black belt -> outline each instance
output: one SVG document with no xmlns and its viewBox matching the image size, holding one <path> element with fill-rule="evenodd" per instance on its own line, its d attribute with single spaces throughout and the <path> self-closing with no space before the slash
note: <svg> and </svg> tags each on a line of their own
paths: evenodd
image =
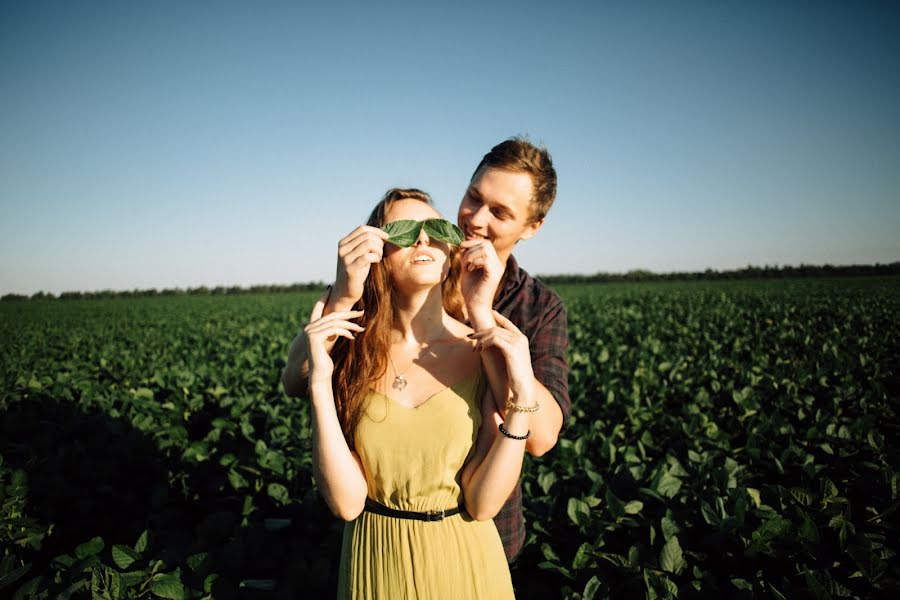
<svg viewBox="0 0 900 600">
<path fill-rule="evenodd" d="M 440 510 L 435 510 L 424 512 L 417 512 L 394 509 L 367 498 L 365 502 L 365 510 L 372 513 L 390 517 L 409 519 L 424 521 L 440 521 L 446 518 L 460 513 L 465 508 L 461 505 L 450 509 Z"/>
</svg>

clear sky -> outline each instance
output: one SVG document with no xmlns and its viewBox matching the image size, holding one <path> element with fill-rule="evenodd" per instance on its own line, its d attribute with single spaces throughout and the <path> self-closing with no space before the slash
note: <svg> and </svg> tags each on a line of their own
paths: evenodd
<svg viewBox="0 0 900 600">
<path fill-rule="evenodd" d="M 0 293 L 237 285 L 332 280 L 338 240 L 360 223 L 389 186 L 417 186 L 429 192 L 451 220 L 477 161 L 492 145 L 514 134 L 527 134 L 550 147 L 559 176 L 558 198 L 541 232 L 514 253 L 531 274 L 722 269 L 754 265 L 875 263 L 900 259 L 900 2 L 854 2 L 444 2 L 431 7 L 421 2 L 51 2 L 38 0 L 0 3 Z"/>
</svg>

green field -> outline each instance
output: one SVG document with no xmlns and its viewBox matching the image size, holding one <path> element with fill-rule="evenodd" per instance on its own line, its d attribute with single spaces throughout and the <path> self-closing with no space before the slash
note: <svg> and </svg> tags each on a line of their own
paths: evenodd
<svg viewBox="0 0 900 600">
<path fill-rule="evenodd" d="M 520 598 L 843 598 L 895 597 L 900 591 L 898 403 L 900 396 L 900 277 L 597 285 L 559 288 L 569 312 L 572 416 L 557 447 L 543 458 L 527 460 L 524 482 L 529 541 L 512 574 Z M 278 378 L 290 342 L 316 295 L 272 294 L 56 301 L 0 302 L 2 390 L 0 405 L 0 596 L 24 598 L 312 598 L 333 596 L 341 526 L 318 497 L 312 481 L 307 401 L 284 397 Z"/>
</svg>

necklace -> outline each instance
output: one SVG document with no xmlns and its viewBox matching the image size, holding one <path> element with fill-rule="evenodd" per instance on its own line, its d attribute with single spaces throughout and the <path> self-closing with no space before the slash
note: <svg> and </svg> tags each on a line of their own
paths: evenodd
<svg viewBox="0 0 900 600">
<path fill-rule="evenodd" d="M 395 374 L 395 377 L 392 384 L 392 388 L 399 391 L 403 391 L 408 384 L 408 382 L 403 375 L 411 368 L 414 361 L 410 365 L 403 373 L 398 373 L 391 356 L 389 351 L 389 360 L 391 364 L 393 370 Z"/>
</svg>

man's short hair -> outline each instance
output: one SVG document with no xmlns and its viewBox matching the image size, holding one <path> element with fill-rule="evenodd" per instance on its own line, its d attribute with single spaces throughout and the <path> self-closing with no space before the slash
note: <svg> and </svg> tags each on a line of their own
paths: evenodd
<svg viewBox="0 0 900 600">
<path fill-rule="evenodd" d="M 473 181 L 482 168 L 494 168 L 516 173 L 524 173 L 530 176 L 533 183 L 530 222 L 535 222 L 545 218 L 556 197 L 557 177 L 549 151 L 543 146 L 535 146 L 525 137 L 513 137 L 494 146 L 482 159 L 472 176 Z"/>
</svg>

